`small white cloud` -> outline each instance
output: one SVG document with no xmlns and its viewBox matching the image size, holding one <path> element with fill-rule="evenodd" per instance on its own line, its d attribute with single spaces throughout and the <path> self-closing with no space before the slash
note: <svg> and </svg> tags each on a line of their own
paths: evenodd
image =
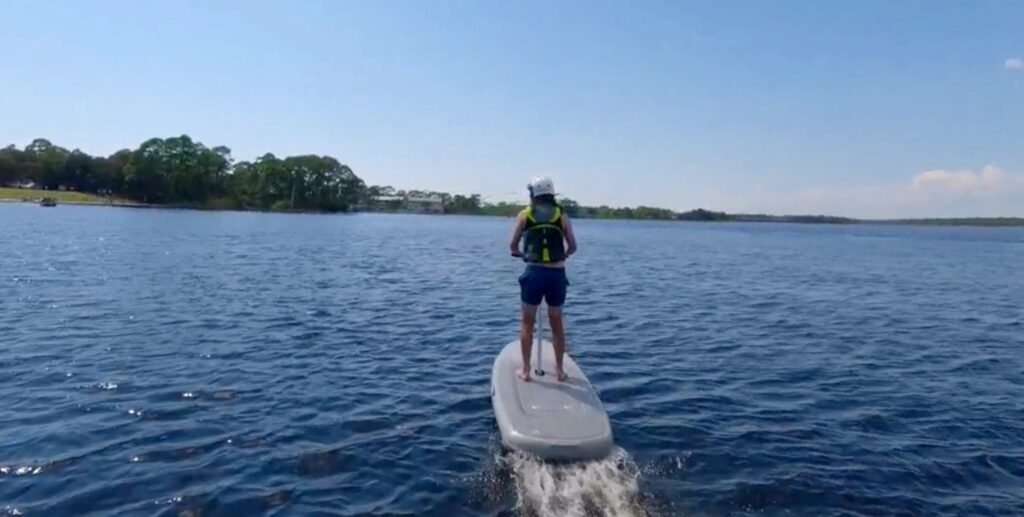
<svg viewBox="0 0 1024 517">
<path fill-rule="evenodd" d="M 981 193 L 991 191 L 1012 180 L 996 167 L 990 165 L 985 167 L 979 172 L 969 170 L 957 171 L 951 171 L 942 169 L 926 171 L 915 176 L 913 180 L 914 187 L 918 190 L 938 189 L 967 194 Z"/>
<path fill-rule="evenodd" d="M 1004 67 L 1007 69 L 1024 69 L 1024 59 L 1020 58 L 1009 58 L 1004 63 Z"/>
<path fill-rule="evenodd" d="M 962 170 L 940 169 L 925 171 L 901 182 L 842 187 L 828 187 L 803 190 L 794 194 L 778 193 L 771 198 L 760 193 L 757 198 L 746 202 L 744 207 L 735 211 L 763 211 L 775 213 L 804 213 L 837 215 L 868 218 L 941 217 L 971 217 L 1024 216 L 1024 175 L 1010 173 L 991 165 L 976 170 Z"/>
</svg>

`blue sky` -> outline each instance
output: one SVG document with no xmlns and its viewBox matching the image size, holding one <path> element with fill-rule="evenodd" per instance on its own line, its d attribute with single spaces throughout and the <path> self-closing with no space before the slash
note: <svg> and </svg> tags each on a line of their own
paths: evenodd
<svg viewBox="0 0 1024 517">
<path fill-rule="evenodd" d="M 187 134 L 209 145 L 228 145 L 237 159 L 251 159 L 267 151 L 280 155 L 311 153 L 335 155 L 368 183 L 482 194 L 489 199 L 524 199 L 526 181 L 534 174 L 550 174 L 560 192 L 587 204 L 640 205 L 778 213 L 826 213 L 866 217 L 997 215 L 1024 215 L 1024 16 L 1024 3 L 1018 1 L 696 2 L 294 1 L 5 1 L 0 4 L 0 144 L 25 144 L 39 136 L 98 155 L 137 145 L 148 137 Z"/>
</svg>

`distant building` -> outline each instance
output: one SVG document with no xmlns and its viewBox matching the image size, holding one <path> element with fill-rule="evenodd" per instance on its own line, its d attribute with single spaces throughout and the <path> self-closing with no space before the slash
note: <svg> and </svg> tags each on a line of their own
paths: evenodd
<svg viewBox="0 0 1024 517">
<path fill-rule="evenodd" d="M 444 210 L 443 201 L 440 197 L 410 197 L 405 200 L 405 207 L 407 211 L 418 213 L 443 213 Z"/>
<path fill-rule="evenodd" d="M 383 211 L 401 211 L 415 213 L 444 213 L 444 204 L 442 198 L 438 197 L 418 197 L 396 196 L 381 195 L 373 197 L 367 205 L 361 208 L 370 210 Z"/>
<path fill-rule="evenodd" d="M 401 196 L 393 196 L 381 195 L 372 198 L 373 202 L 377 204 L 402 203 L 405 199 L 405 198 Z"/>
<path fill-rule="evenodd" d="M 367 201 L 356 206 L 356 210 L 385 211 L 399 211 L 403 209 L 404 197 L 398 196 L 391 196 L 381 195 L 379 196 L 374 196 Z"/>
<path fill-rule="evenodd" d="M 27 189 L 33 189 L 37 188 L 37 184 L 30 180 L 17 180 L 19 181 L 8 182 L 5 186 L 14 188 Z"/>
</svg>

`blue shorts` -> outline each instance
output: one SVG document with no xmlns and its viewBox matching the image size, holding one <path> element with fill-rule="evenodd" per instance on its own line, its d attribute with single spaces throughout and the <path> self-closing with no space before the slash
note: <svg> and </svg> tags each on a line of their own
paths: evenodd
<svg viewBox="0 0 1024 517">
<path fill-rule="evenodd" d="M 569 284 L 564 267 L 553 268 L 538 266 L 528 266 L 519 279 L 522 303 L 529 305 L 539 305 L 543 299 L 549 307 L 561 307 L 565 302 L 567 288 Z"/>
</svg>

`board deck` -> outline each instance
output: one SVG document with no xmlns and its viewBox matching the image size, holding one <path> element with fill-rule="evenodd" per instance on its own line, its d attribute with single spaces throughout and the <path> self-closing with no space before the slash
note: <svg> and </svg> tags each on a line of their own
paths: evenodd
<svg viewBox="0 0 1024 517">
<path fill-rule="evenodd" d="M 522 363 L 519 341 L 515 340 L 504 347 L 495 360 L 492 373 L 492 404 L 505 447 L 553 460 L 575 460 L 594 459 L 606 456 L 614 445 L 609 419 L 595 390 L 575 361 L 567 353 L 564 357 L 564 368 L 569 378 L 561 383 L 554 376 L 555 359 L 552 344 L 543 340 L 542 364 L 547 373 L 542 376 L 532 373 L 530 382 L 521 381 L 516 374 Z"/>
</svg>

